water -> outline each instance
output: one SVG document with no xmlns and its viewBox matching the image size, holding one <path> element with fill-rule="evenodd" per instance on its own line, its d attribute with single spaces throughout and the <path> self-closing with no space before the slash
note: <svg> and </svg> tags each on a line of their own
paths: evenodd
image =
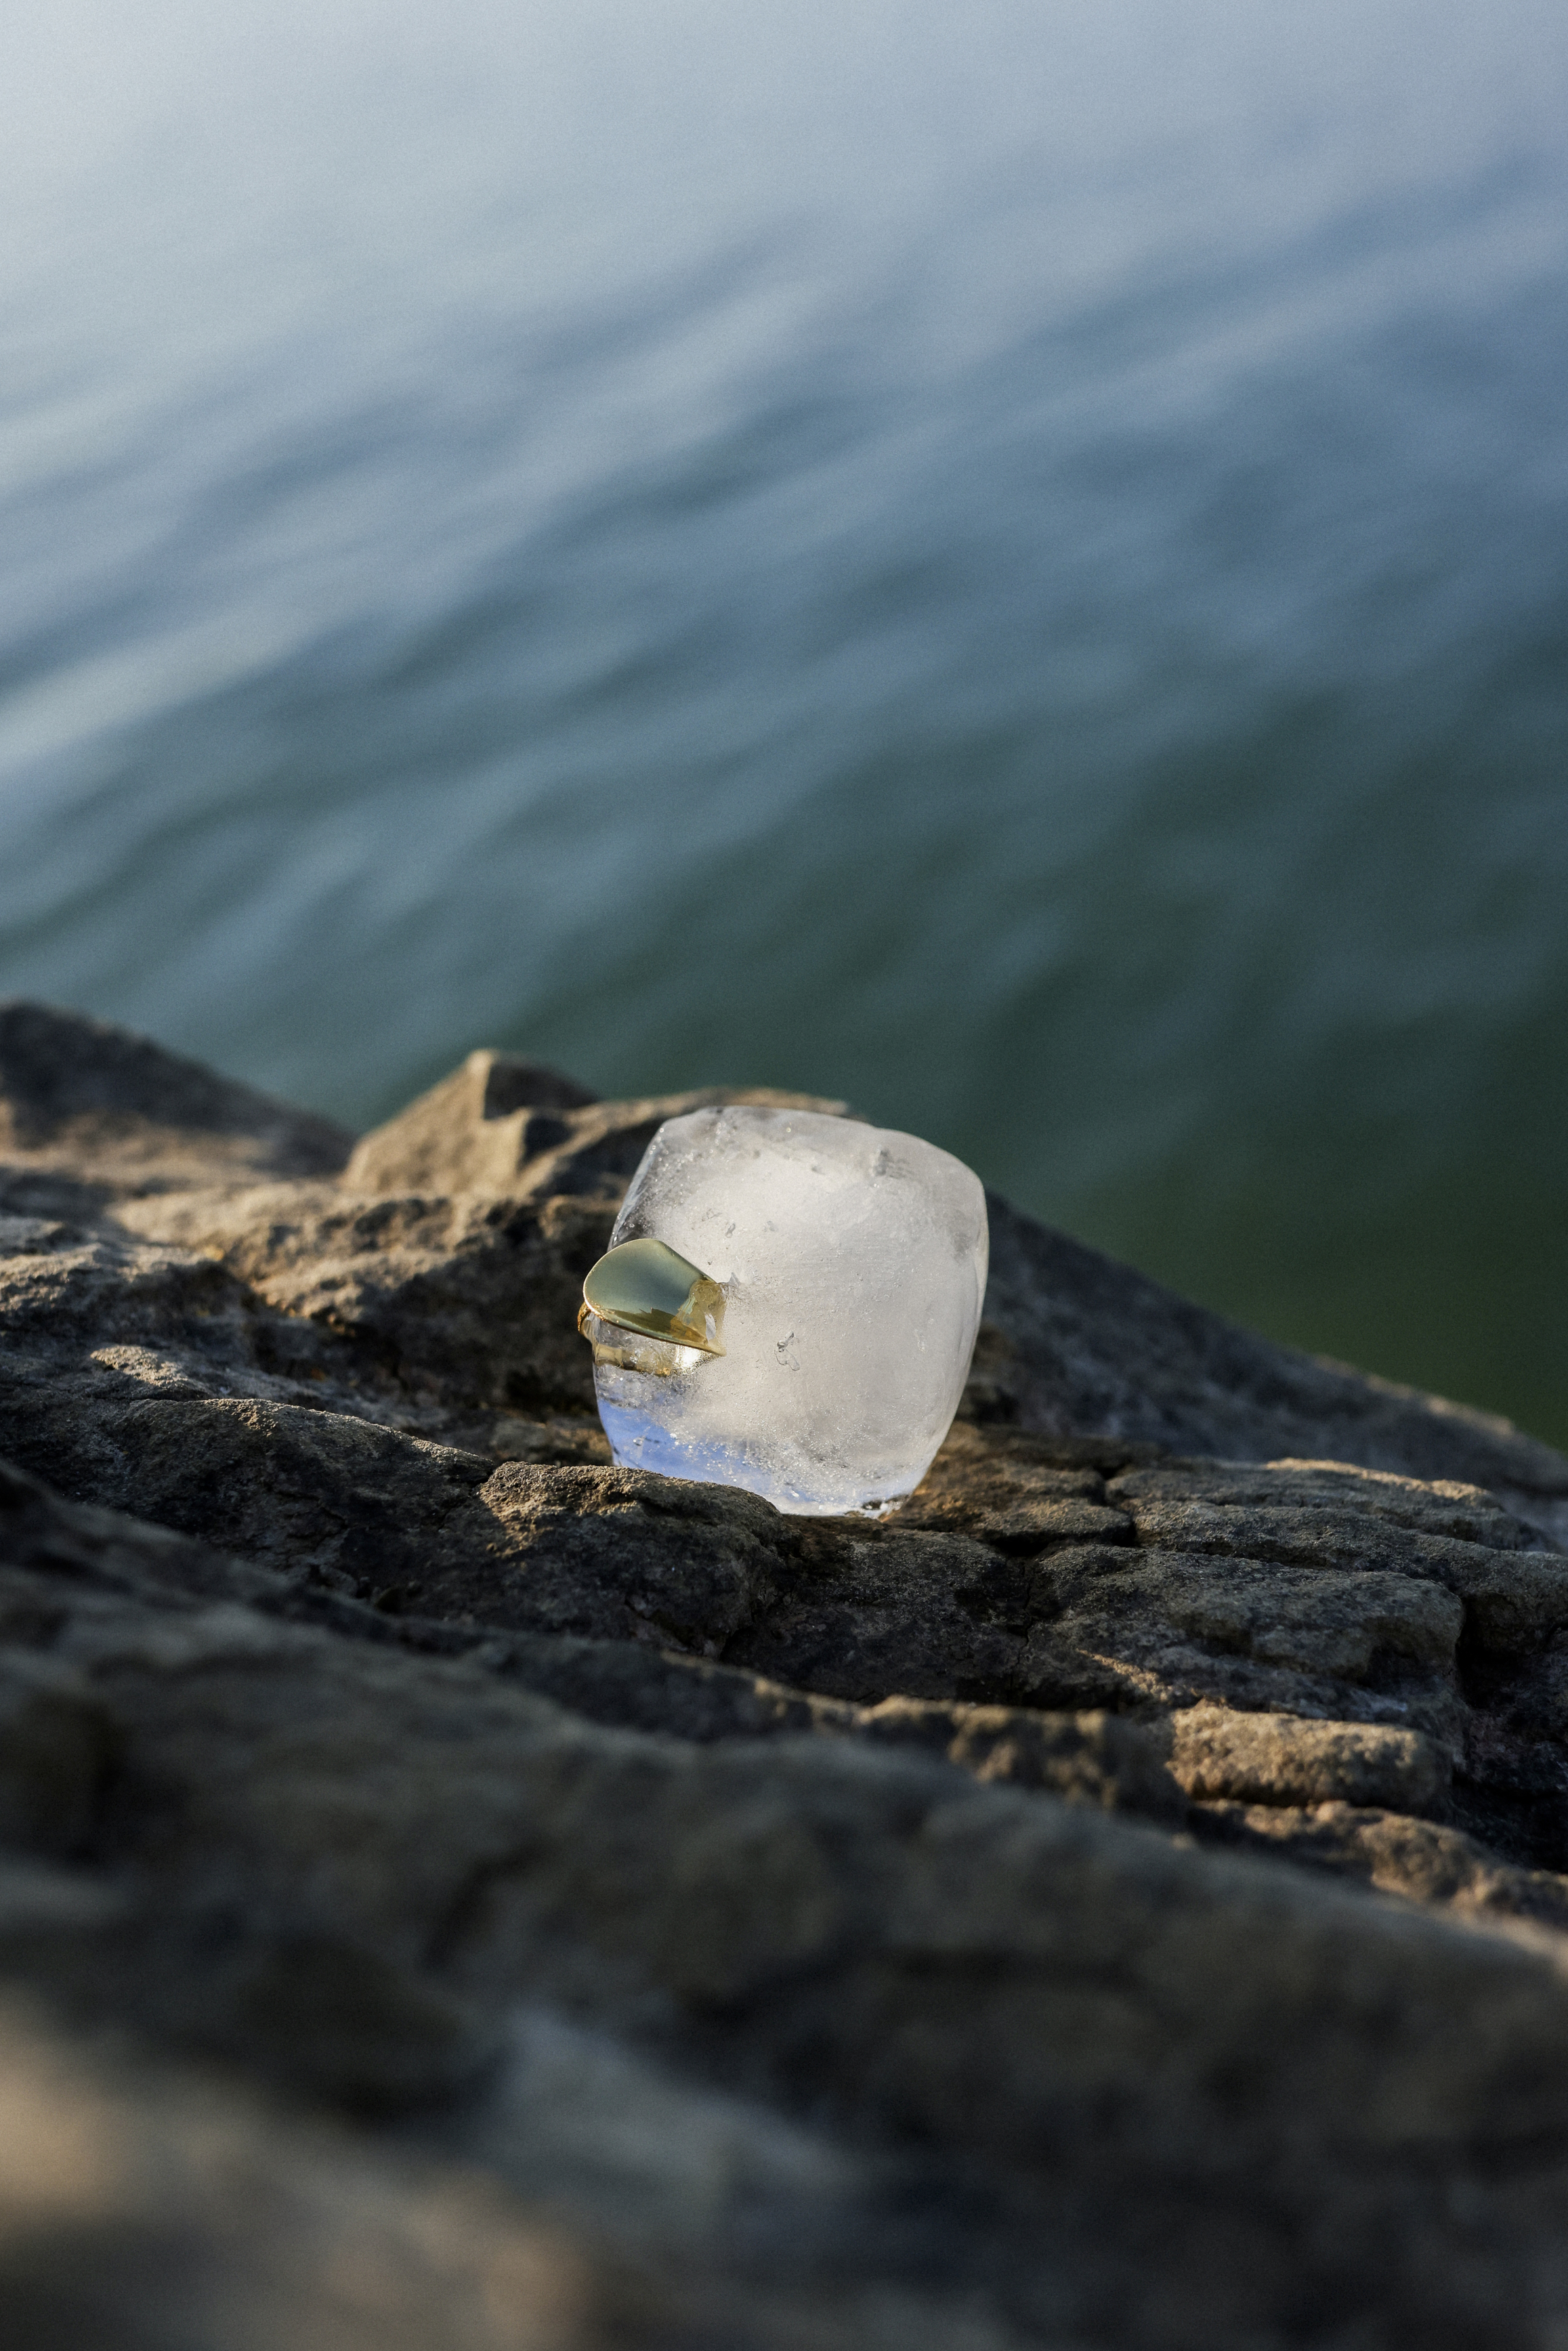
<svg viewBox="0 0 1568 2351">
<path fill-rule="evenodd" d="M 559 9 L 342 0 L 61 5 L 0 33 L 0 988 L 83 1006 L 358 1123 L 378 1118 L 480 1041 L 536 1050 L 609 1092 L 732 1079 L 831 1092 L 954 1150 L 1021 1203 L 1278 1335 L 1491 1405 L 1568 1443 L 1568 17 L 1533 0 L 1280 8 L 1199 0 L 738 11 L 667 0 Z"/>
</svg>

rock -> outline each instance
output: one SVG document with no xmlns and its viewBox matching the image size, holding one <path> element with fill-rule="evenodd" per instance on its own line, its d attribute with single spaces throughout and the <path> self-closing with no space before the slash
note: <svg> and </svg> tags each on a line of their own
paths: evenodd
<svg viewBox="0 0 1568 2351">
<path fill-rule="evenodd" d="M 712 1089 L 629 1102 L 602 1103 L 560 1073 L 508 1055 L 478 1050 L 455 1072 L 357 1144 L 341 1176 L 345 1189 L 358 1196 L 481 1191 L 534 1197 L 612 1194 L 618 1201 L 655 1130 L 666 1119 L 714 1103 L 742 1102 L 842 1113 L 844 1103 L 767 1089 Z"/>
<path fill-rule="evenodd" d="M 114 1733 L 107 1710 L 81 1677 L 56 1666 L 52 1660 L 9 1648 L 0 1656 L 0 1847 L 68 1856 L 84 1849 L 96 1823 L 114 1756 Z"/>
<path fill-rule="evenodd" d="M 1245 2347 L 1551 2346 L 1568 2324 L 1568 1562 L 1550 1543 L 1568 1464 L 1500 1425 L 1269 1346 L 994 1205 L 995 1281 L 967 1408 L 918 1492 L 887 1521 L 784 1519 L 756 1496 L 612 1468 L 593 1419 L 575 1301 L 650 1122 L 704 1095 L 605 1105 L 535 1065 L 484 1053 L 357 1149 L 113 1030 L 12 1008 L 0 1207 L 0 2292 L 40 2346 L 209 2341 L 594 2346 Z"/>
<path fill-rule="evenodd" d="M 1172 1771 L 1180 1786 L 1193 1798 L 1296 1807 L 1330 1803 L 1385 1807 L 1417 1815 L 1439 1802 L 1451 1774 L 1452 1758 L 1418 1732 L 1367 1724 L 1302 1720 L 1281 1714 L 1239 1713 L 1228 1708 L 1198 1704 L 1172 1715 Z"/>
<path fill-rule="evenodd" d="M 0 1209 L 16 1201 L 51 1198 L 50 1177 L 68 1194 L 77 1186 L 101 1198 L 188 1183 L 334 1173 L 347 1161 L 353 1139 L 348 1131 L 224 1078 L 125 1030 L 32 1003 L 0 1002 L 0 1159 L 7 1176 Z"/>
<path fill-rule="evenodd" d="M 817 2350 L 1010 2351 L 1017 2339 L 936 2294 L 926 2310 L 872 2294 L 761 2290 L 742 2274 L 716 2283 L 648 2252 L 616 2256 L 593 2233 L 563 2221 L 542 2179 L 527 2194 L 402 2147 L 371 2147 L 339 2126 L 287 2114 L 193 2069 L 64 2038 L 16 2002 L 0 2018 L 0 2279 L 9 2339 L 31 2351 L 171 2351 L 190 2345 L 331 2346 L 329 2351 L 658 2351 L 719 2340 L 742 2351 L 799 2342 Z M 579 2127 L 554 2148 L 556 2179 L 589 2140 L 602 2154 L 613 2150 L 616 2090 L 651 2104 L 649 2084 L 606 2082 L 594 2053 L 537 2029 L 518 2032 L 516 2070 L 525 2083 L 576 2104 Z M 750 2155 L 746 2116 L 664 2095 L 667 2136 L 691 2151 L 677 2188 L 701 2187 L 702 2168 Z"/>
<path fill-rule="evenodd" d="M 1256 1804 L 1231 1799 L 1206 1803 L 1191 1816 L 1204 1841 L 1248 1850 L 1288 1855 L 1292 1861 L 1361 1877 L 1371 1886 L 1428 1905 L 1441 1904 L 1464 1914 L 1534 1920 L 1558 1929 L 1568 1928 L 1568 1880 L 1562 1874 L 1502 1864 L 1478 1841 L 1452 1828 L 1395 1810 L 1370 1808 L 1337 1798 L 1298 1806 L 1273 1800 Z"/>
<path fill-rule="evenodd" d="M 971 1405 L 977 1417 L 1045 1433 L 1150 1443 L 1176 1453 L 1260 1461 L 1286 1457 L 1315 1458 L 1427 1479 L 1476 1483 L 1514 1503 L 1537 1524 L 1568 1542 L 1568 1476 L 1561 1456 L 1495 1416 L 1276 1345 L 1168 1292 L 1145 1277 L 1037 1224 L 990 1195 L 991 1273 Z"/>
</svg>

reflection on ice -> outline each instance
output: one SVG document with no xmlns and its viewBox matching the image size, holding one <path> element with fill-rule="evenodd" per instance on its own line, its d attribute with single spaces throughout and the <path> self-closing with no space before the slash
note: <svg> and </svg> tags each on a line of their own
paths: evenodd
<svg viewBox="0 0 1568 2351">
<path fill-rule="evenodd" d="M 764 1449 L 683 1438 L 643 1402 L 643 1381 L 599 1377 L 599 1412 L 617 1464 L 692 1481 L 726 1484 L 761 1495 L 782 1511 L 805 1515 L 853 1510 L 875 1517 L 894 1507 L 904 1495 L 877 1493 L 869 1489 L 825 1505 L 815 1493 L 782 1479 Z"/>
</svg>

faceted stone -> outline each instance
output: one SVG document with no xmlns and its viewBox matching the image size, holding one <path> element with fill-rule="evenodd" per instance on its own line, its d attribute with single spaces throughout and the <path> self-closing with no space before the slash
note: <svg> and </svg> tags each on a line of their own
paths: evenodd
<svg viewBox="0 0 1568 2351">
<path fill-rule="evenodd" d="M 951 1155 L 913 1136 L 800 1110 L 728 1104 L 667 1120 L 652 1139 L 613 1230 L 612 1250 L 588 1276 L 582 1327 L 593 1343 L 599 1409 L 617 1462 L 685 1479 L 745 1487 L 797 1514 L 886 1510 L 917 1484 L 952 1421 L 970 1362 L 987 1280 L 988 1230 L 983 1189 L 975 1175 Z"/>
</svg>

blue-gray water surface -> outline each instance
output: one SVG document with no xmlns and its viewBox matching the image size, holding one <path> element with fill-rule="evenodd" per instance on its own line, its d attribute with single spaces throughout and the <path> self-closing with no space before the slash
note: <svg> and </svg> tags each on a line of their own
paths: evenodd
<svg viewBox="0 0 1568 2351">
<path fill-rule="evenodd" d="M 381 1117 L 481 1041 L 549 1057 L 606 1092 L 744 1079 L 829 1092 L 950 1147 L 1020 1203 L 1273 1334 L 1493 1407 L 1568 1442 L 1568 12 L 1553 5 L 1171 0 L 792 6 L 303 0 L 61 0 L 0 32 L 0 988 L 86 1008 L 359 1123 Z"/>
</svg>

